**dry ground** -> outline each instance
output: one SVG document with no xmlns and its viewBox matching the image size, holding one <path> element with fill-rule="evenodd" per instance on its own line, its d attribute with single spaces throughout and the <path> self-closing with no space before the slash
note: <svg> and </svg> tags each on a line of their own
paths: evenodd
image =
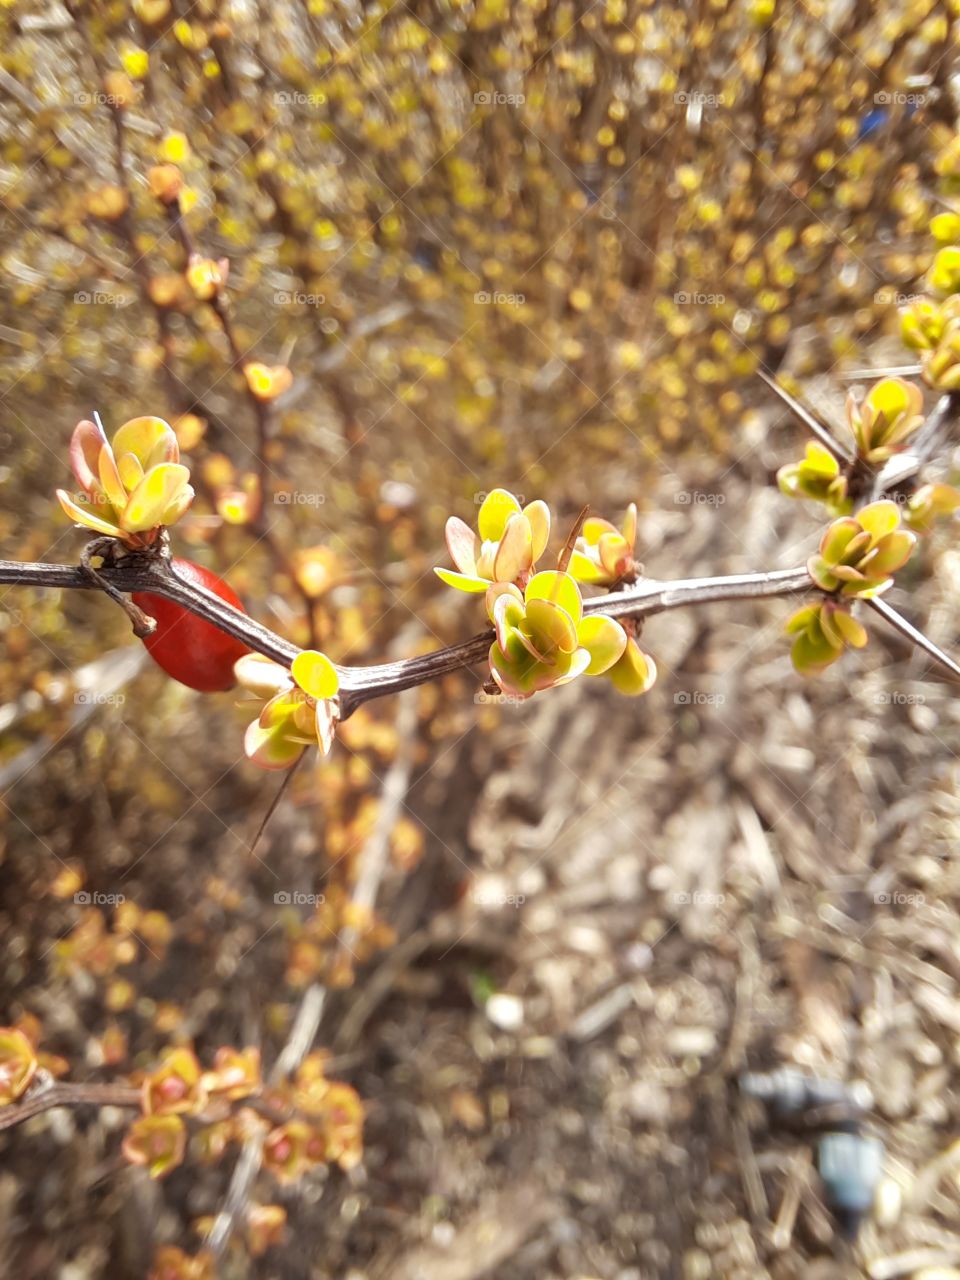
<svg viewBox="0 0 960 1280">
<path fill-rule="evenodd" d="M 644 639 L 661 667 L 655 690 L 635 703 L 586 682 L 517 708 L 474 705 L 474 678 L 449 682 L 442 723 L 420 722 L 432 745 L 419 759 L 404 803 L 428 831 L 426 858 L 411 876 L 389 875 L 380 898 L 399 940 L 326 1008 L 319 1038 L 369 1104 L 365 1163 L 351 1178 L 336 1172 L 281 1196 L 291 1213 L 287 1245 L 256 1262 L 228 1254 L 224 1275 L 355 1280 L 626 1280 L 914 1275 L 925 1265 L 960 1266 L 956 1137 L 960 1102 L 960 864 L 957 859 L 959 710 L 954 690 L 877 624 L 869 647 L 812 684 L 793 675 L 781 631 L 787 600 L 670 613 L 649 623 Z M 199 722 L 194 699 L 146 673 L 151 722 L 129 707 L 107 708 L 62 741 L 7 794 L 0 956 L 8 1006 L 33 1008 L 82 1075 L 84 1047 L 104 1016 L 93 991 L 49 978 L 49 944 L 71 926 L 71 909 L 45 895 L 60 856 L 80 857 L 100 887 L 122 879 L 129 897 L 169 912 L 178 928 L 168 961 L 148 979 L 142 999 L 177 1001 L 200 1050 L 258 1036 L 266 1005 L 280 998 L 285 949 L 272 898 L 275 881 L 308 890 L 320 877 L 322 826 L 316 805 L 284 803 L 260 851 L 266 868 L 243 851 L 269 790 L 235 758 L 237 716 L 220 702 Z M 116 1158 L 118 1116 L 56 1113 L 2 1139 L 0 1266 L 19 1279 L 141 1276 L 156 1240 L 196 1241 L 185 1224 L 220 1206 L 229 1169 L 182 1168 L 158 1188 Z M 803 1140 L 773 1131 L 736 1101 L 737 1072 L 786 1062 L 869 1082 L 901 1206 L 888 1188 L 884 1221 L 868 1223 L 853 1249 L 834 1235 Z M 780 434 L 710 487 L 694 474 L 683 479 L 725 500 L 675 503 L 676 478 L 648 496 L 641 534 L 648 572 L 661 577 L 788 566 L 808 555 L 816 519 L 762 486 L 785 455 Z M 955 642 L 960 557 L 942 536 L 898 601 L 945 646 Z M 149 1044 L 147 1006 L 126 1019 L 134 1052 Z M 235 895 L 219 909 L 196 889 L 218 874 Z M 492 988 L 515 999 L 502 1002 L 497 1027 L 477 995 Z"/>
</svg>

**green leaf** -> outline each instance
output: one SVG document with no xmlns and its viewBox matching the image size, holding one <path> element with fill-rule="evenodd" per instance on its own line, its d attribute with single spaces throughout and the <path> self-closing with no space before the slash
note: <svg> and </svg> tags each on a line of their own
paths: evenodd
<svg viewBox="0 0 960 1280">
<path fill-rule="evenodd" d="M 900 512 L 897 504 L 889 500 L 880 500 L 862 508 L 856 513 L 855 520 L 871 537 L 875 542 L 899 527 L 900 521 Z"/>
<path fill-rule="evenodd" d="M 816 623 L 821 608 L 820 604 L 809 604 L 798 609 L 787 621 L 784 628 L 786 633 L 795 633 L 805 630 Z"/>
<path fill-rule="evenodd" d="M 863 533 L 857 520 L 852 518 L 844 518 L 831 523 L 825 531 L 820 544 L 820 552 L 823 559 L 830 565 L 838 563 L 843 557 L 849 544 Z"/>
<path fill-rule="evenodd" d="M 532 562 L 532 533 L 529 521 L 521 514 L 511 516 L 508 520 L 497 550 L 494 562 L 494 577 L 496 581 L 511 582 L 530 569 Z"/>
<path fill-rule="evenodd" d="M 528 602 L 534 599 L 546 599 L 560 606 L 573 620 L 576 625 L 582 617 L 582 597 L 575 581 L 570 575 L 548 570 L 540 572 L 531 578 L 525 590 L 525 600 Z"/>
<path fill-rule="evenodd" d="M 521 507 L 515 496 L 505 490 L 498 488 L 488 493 L 481 506 L 478 516 L 478 527 L 481 539 L 488 541 L 499 541 L 503 536 L 507 523 L 511 516 L 520 513 Z"/>
<path fill-rule="evenodd" d="M 127 532 L 144 532 L 162 524 L 164 512 L 188 484 L 190 472 L 182 464 L 162 463 L 151 468 L 129 498 L 120 516 L 120 527 Z"/>
<path fill-rule="evenodd" d="M 628 641 L 622 655 L 606 674 L 617 691 L 628 696 L 638 696 L 649 690 L 655 682 L 657 674 L 656 666 L 652 658 L 641 651 L 635 639 L 631 637 Z"/>
<path fill-rule="evenodd" d="M 840 584 L 838 579 L 833 572 L 832 566 L 828 564 L 822 555 L 816 555 L 809 558 L 807 562 L 807 569 L 814 582 L 823 590 L 829 592 L 835 591 Z"/>
<path fill-rule="evenodd" d="M 64 511 L 70 519 L 79 524 L 105 535 L 113 537 L 122 537 L 122 531 L 118 526 L 98 517 L 88 510 L 80 507 L 62 490 L 57 490 L 56 495 Z"/>
<path fill-rule="evenodd" d="M 522 510 L 530 525 L 532 536 L 532 564 L 536 563 L 544 553 L 549 539 L 551 524 L 550 510 L 546 503 L 541 500 L 536 500 L 526 505 Z"/>
<path fill-rule="evenodd" d="M 818 673 L 838 659 L 841 655 L 843 649 L 832 646 L 819 628 L 814 636 L 809 629 L 797 635 L 791 649 L 791 656 L 795 669 L 802 675 L 810 675 Z"/>
<path fill-rule="evenodd" d="M 338 691 L 339 683 L 337 672 L 333 664 L 325 654 L 314 650 L 305 650 L 298 654 L 292 664 L 291 673 L 298 686 L 311 697 L 321 699 L 333 697 Z"/>
<path fill-rule="evenodd" d="M 473 530 L 462 520 L 452 515 L 447 521 L 445 527 L 445 539 L 448 551 L 454 564 L 461 573 L 471 577 L 476 575 L 476 559 L 477 537 Z"/>
<path fill-rule="evenodd" d="M 115 460 L 120 479 L 125 490 L 130 491 L 136 488 L 145 474 L 142 466 L 134 454 L 126 453 L 117 456 Z"/>
<path fill-rule="evenodd" d="M 868 640 L 868 633 L 861 623 L 843 609 L 832 610 L 832 622 L 842 638 L 844 643 L 858 649 L 864 647 Z"/>
<path fill-rule="evenodd" d="M 585 674 L 595 676 L 607 672 L 622 656 L 627 646 L 627 636 L 622 626 L 613 619 L 601 614 L 594 614 L 586 617 L 580 622 L 577 633 L 578 643 L 590 653 L 590 663 Z"/>
<path fill-rule="evenodd" d="M 533 640 L 540 653 L 547 657 L 557 651 L 570 655 L 577 647 L 578 630 L 570 616 L 564 609 L 548 601 L 540 599 L 531 599 L 526 604 L 526 615 L 527 633 Z"/>
<path fill-rule="evenodd" d="M 179 459 L 179 447 L 175 433 L 168 423 L 159 417 L 149 416 L 140 416 L 126 422 L 115 433 L 112 443 L 114 456 L 131 453 L 137 458 L 145 473 L 154 466 L 163 463 L 176 463 Z"/>
<path fill-rule="evenodd" d="M 247 727 L 244 738 L 244 751 L 247 757 L 261 768 L 275 770 L 287 768 L 298 759 L 304 748 L 303 744 L 294 740 L 289 737 L 283 724 L 264 729 L 256 720 Z"/>
<path fill-rule="evenodd" d="M 486 591 L 490 585 L 488 580 L 469 576 L 439 567 L 435 567 L 434 572 L 444 583 L 458 590 L 469 593 L 481 593 Z"/>
<path fill-rule="evenodd" d="M 112 451 L 108 448 L 101 448 L 98 462 L 99 480 L 104 493 L 109 503 L 118 513 L 122 513 L 127 503 L 128 497 L 127 491 L 122 482 Z"/>
<path fill-rule="evenodd" d="M 498 642 L 504 652 L 508 649 L 510 633 L 519 627 L 524 618 L 524 605 L 511 594 L 504 593 L 498 596 L 495 601 L 492 612 L 492 619 L 496 630 Z"/>
<path fill-rule="evenodd" d="M 917 541 L 916 535 L 908 531 L 898 530 L 883 538 L 869 562 L 869 577 L 885 576 L 894 573 L 902 567 L 910 557 Z"/>
<path fill-rule="evenodd" d="M 568 565 L 568 573 L 578 581 L 591 584 L 603 581 L 605 577 L 604 571 L 579 550 L 573 550 Z"/>
</svg>

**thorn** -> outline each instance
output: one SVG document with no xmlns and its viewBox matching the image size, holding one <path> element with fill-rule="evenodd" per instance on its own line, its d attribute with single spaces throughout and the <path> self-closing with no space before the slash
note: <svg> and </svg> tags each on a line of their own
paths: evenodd
<svg viewBox="0 0 960 1280">
<path fill-rule="evenodd" d="M 916 376 L 922 372 L 922 366 L 918 364 L 870 368 L 862 368 L 849 371 L 839 375 L 840 380 L 847 382 L 875 378 Z"/>
<path fill-rule="evenodd" d="M 758 370 L 758 375 L 770 389 L 774 391 L 791 412 L 828 448 L 849 465 L 855 461 L 854 455 L 834 438 L 832 431 L 809 409 L 797 400 L 778 383 L 762 370 Z"/>
<path fill-rule="evenodd" d="M 580 511 L 562 550 L 558 559 L 558 573 L 562 575 L 566 573 L 575 545 L 589 512 L 589 505 L 585 505 Z"/>
<path fill-rule="evenodd" d="M 303 750 L 287 771 L 269 805 L 265 814 L 249 847 L 249 854 L 254 855 L 269 822 L 279 805 L 293 777 L 306 755 L 306 750 Z"/>
<path fill-rule="evenodd" d="M 960 666 L 923 633 L 916 628 L 905 618 L 882 599 L 876 597 L 865 601 L 869 606 L 916 646 L 924 651 L 936 662 L 954 675 L 960 678 Z"/>
</svg>

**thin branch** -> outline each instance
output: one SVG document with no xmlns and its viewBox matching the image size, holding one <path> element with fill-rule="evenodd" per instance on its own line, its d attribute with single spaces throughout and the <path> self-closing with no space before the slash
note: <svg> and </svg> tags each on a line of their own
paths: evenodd
<svg viewBox="0 0 960 1280">
<path fill-rule="evenodd" d="M 584 601 L 586 613 L 600 612 L 615 618 L 642 618 L 677 608 L 729 600 L 753 599 L 800 594 L 814 587 L 805 567 L 770 572 L 661 582 L 649 578 L 618 591 Z M 129 554 L 112 566 L 104 566 L 98 574 L 118 590 L 126 592 L 152 592 L 178 604 L 259 652 L 288 667 L 299 651 L 297 646 L 203 588 L 179 578 L 166 559 L 157 556 Z M 408 659 L 371 666 L 337 666 L 340 683 L 341 719 L 345 719 L 364 702 L 414 687 L 486 661 L 493 634 L 490 629 L 462 643 Z M 0 561 L 0 584 L 79 589 L 90 589 L 97 586 L 81 568 L 58 564 Z"/>
<path fill-rule="evenodd" d="M 51 1082 L 15 1102 L 0 1108 L 0 1131 L 8 1129 L 46 1111 L 59 1107 L 89 1105 L 104 1107 L 140 1108 L 143 1090 L 132 1086 L 109 1083 L 85 1083 Z"/>
<path fill-rule="evenodd" d="M 896 610 L 880 597 L 867 600 L 868 605 L 904 636 L 929 656 L 939 665 L 955 676 L 960 678 L 960 666 L 921 631 L 916 628 Z"/>
<path fill-rule="evenodd" d="M 886 490 L 898 487 L 919 474 L 922 469 L 948 441 L 950 428 L 960 414 L 960 392 L 951 392 L 941 396 L 923 424 L 910 441 L 909 447 L 903 456 L 911 462 L 909 468 L 899 468 L 892 483 L 882 484 L 883 473 L 879 476 L 874 496 L 878 497 Z"/>
<path fill-rule="evenodd" d="M 666 581 L 646 579 L 618 591 L 585 600 L 585 613 L 603 613 L 610 617 L 640 619 L 677 608 L 734 600 L 767 598 L 809 593 L 814 585 L 805 566 L 771 572 Z M 97 572 L 117 592 L 151 592 L 178 604 L 259 652 L 288 667 L 300 650 L 297 646 L 206 590 L 179 577 L 166 558 L 156 555 L 130 554 Z M 462 643 L 403 660 L 368 666 L 337 666 L 340 683 L 341 719 L 346 719 L 363 703 L 429 682 L 485 662 L 494 635 L 490 629 Z M 44 563 L 0 561 L 0 584 L 94 590 L 99 586 L 82 567 Z M 951 673 L 960 676 L 960 667 L 886 603 L 877 599 L 867 602 L 876 612 Z"/>
<path fill-rule="evenodd" d="M 780 399 L 783 403 L 820 441 L 826 447 L 848 465 L 852 465 L 856 461 L 853 453 L 844 445 L 835 439 L 829 427 L 824 423 L 806 406 L 796 399 L 777 382 L 762 370 L 758 370 L 758 374 L 763 381 Z"/>
<path fill-rule="evenodd" d="M 252 649 L 288 666 L 299 651 L 295 645 L 201 587 L 181 579 L 166 560 L 156 557 L 132 555 L 99 570 L 99 575 L 122 592 L 151 592 L 181 605 L 226 633 L 244 642 Z M 0 561 L 0 584 L 77 589 L 96 589 L 97 585 L 80 567 L 55 564 Z"/>
<path fill-rule="evenodd" d="M 270 471 L 266 456 L 272 433 L 272 410 L 270 404 L 256 396 L 248 385 L 244 373 L 244 383 L 247 397 L 252 406 L 256 425 L 256 448 L 252 451 L 257 463 L 260 498 L 254 525 L 258 533 L 265 530 L 265 510 L 272 494 Z M 230 312 L 225 292 L 218 288 L 208 302 L 227 341 L 232 367 L 243 371 L 243 366 L 254 359 L 252 353 L 241 346 Z M 181 245 L 185 258 L 184 271 L 193 256 L 203 256 L 188 228 L 180 201 L 178 197 L 167 206 L 172 227 Z"/>
<path fill-rule="evenodd" d="M 9 1129 L 47 1111 L 61 1107 L 98 1106 L 140 1110 L 143 1100 L 142 1087 L 112 1082 L 94 1082 L 80 1083 L 55 1081 L 48 1073 L 38 1072 L 36 1080 L 27 1093 L 15 1102 L 0 1106 L 0 1132 Z M 264 1098 L 258 1090 L 237 1100 L 240 1106 L 251 1108 L 275 1125 L 289 1118 L 286 1112 L 280 1112 L 272 1099 Z M 201 1123 L 212 1123 L 229 1114 L 230 1104 L 212 1102 L 210 1106 L 192 1117 Z"/>
</svg>

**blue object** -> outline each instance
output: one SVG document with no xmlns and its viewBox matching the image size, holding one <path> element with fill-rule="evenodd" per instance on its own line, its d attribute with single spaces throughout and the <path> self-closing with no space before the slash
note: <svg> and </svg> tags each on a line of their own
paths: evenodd
<svg viewBox="0 0 960 1280">
<path fill-rule="evenodd" d="M 891 115 L 888 107 L 881 105 L 875 107 L 861 118 L 856 140 L 861 141 L 880 131 L 887 123 Z M 907 120 L 914 115 L 918 109 L 918 103 L 914 101 L 906 101 L 904 108 L 904 115 Z"/>
<path fill-rule="evenodd" d="M 870 111 L 861 119 L 857 137 L 861 141 L 879 131 L 887 121 L 889 117 L 889 110 L 883 107 L 879 107 Z"/>
<path fill-rule="evenodd" d="M 884 1146 L 878 1138 L 855 1132 L 829 1132 L 822 1135 L 817 1144 L 817 1165 L 824 1187 L 827 1202 L 848 1235 L 855 1235 L 861 1219 L 870 1212 L 881 1176 L 884 1157 Z"/>
</svg>

